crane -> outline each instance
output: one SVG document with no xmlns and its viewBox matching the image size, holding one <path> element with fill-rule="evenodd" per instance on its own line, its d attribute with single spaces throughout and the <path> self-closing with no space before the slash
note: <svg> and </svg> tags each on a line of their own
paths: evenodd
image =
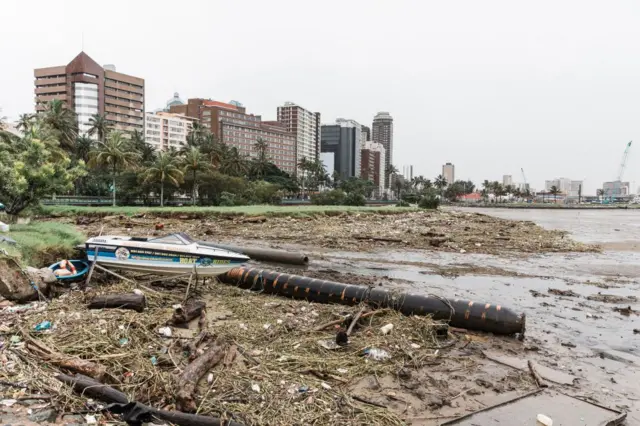
<svg viewBox="0 0 640 426">
<path fill-rule="evenodd" d="M 613 188 L 609 189 L 609 194 L 610 201 L 613 201 L 613 197 L 615 196 L 628 195 L 626 194 L 622 194 L 622 181 L 628 158 L 632 142 L 633 141 L 629 141 L 627 145 L 623 154 L 618 173 L 617 180 L 613 184 Z"/>
<path fill-rule="evenodd" d="M 521 171 L 524 184 L 523 189 L 524 192 L 527 193 L 528 193 L 529 189 L 527 181 L 524 170 L 525 169 L 521 168 Z"/>
</svg>

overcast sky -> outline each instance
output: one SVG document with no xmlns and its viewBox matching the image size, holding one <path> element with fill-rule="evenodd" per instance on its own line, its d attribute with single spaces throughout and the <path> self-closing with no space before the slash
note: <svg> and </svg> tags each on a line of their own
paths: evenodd
<svg viewBox="0 0 640 426">
<path fill-rule="evenodd" d="M 183 99 L 194 97 L 241 101 L 250 113 L 261 114 L 264 119 L 276 119 L 276 107 L 289 100 L 322 114 L 324 124 L 343 116 L 369 126 L 376 111 L 389 111 L 394 118 L 394 162 L 398 168 L 413 163 L 415 172 L 433 178 L 448 160 L 456 165 L 456 178 L 501 180 L 503 174 L 512 174 L 515 182 L 521 182 L 521 166 L 533 187 L 541 190 L 545 179 L 560 177 L 583 179 L 590 194 L 605 180 L 615 179 L 626 143 L 634 140 L 624 179 L 640 186 L 640 2 L 633 0 L 477 1 L 327 0 L 320 2 L 270 0 L 218 1 L 49 1 L 3 0 L 0 6 L 0 107 L 9 119 L 33 110 L 33 68 L 66 64 L 81 50 L 84 32 L 84 50 L 100 64 L 114 63 L 119 71 L 146 79 L 146 109 L 159 109 L 176 90 Z"/>
</svg>

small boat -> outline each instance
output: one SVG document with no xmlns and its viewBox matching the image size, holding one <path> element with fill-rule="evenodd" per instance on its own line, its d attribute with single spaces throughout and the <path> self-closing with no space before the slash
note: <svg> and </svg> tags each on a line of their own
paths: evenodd
<svg viewBox="0 0 640 426">
<path fill-rule="evenodd" d="M 88 272 L 89 268 L 89 264 L 83 260 L 70 260 L 71 264 L 75 267 L 77 273 L 70 275 L 56 276 L 57 280 L 60 281 L 72 282 L 84 278 Z M 59 268 L 62 261 L 49 266 L 49 269 L 55 272 Z"/>
<path fill-rule="evenodd" d="M 203 277 L 220 275 L 248 261 L 249 257 L 232 251 L 200 245 L 184 233 L 177 233 L 155 238 L 115 236 L 103 236 L 90 238 L 85 244 L 88 262 L 92 262 L 95 258 L 97 263 L 109 268 L 149 273 L 160 275 L 179 275 L 194 272 Z"/>
</svg>

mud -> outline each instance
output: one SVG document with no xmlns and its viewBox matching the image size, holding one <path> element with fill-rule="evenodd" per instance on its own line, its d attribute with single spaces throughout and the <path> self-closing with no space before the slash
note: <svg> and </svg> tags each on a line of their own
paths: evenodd
<svg viewBox="0 0 640 426">
<path fill-rule="evenodd" d="M 640 310 L 636 297 L 640 288 L 640 254 L 635 248 L 640 238 L 640 211 L 488 210 L 487 215 L 500 215 L 501 219 L 477 215 L 478 208 L 473 213 L 448 211 L 403 217 L 365 217 L 319 218 L 268 218 L 264 223 L 244 223 L 238 220 L 165 221 L 165 232 L 182 231 L 227 243 L 245 243 L 268 247 L 302 250 L 309 254 L 312 263 L 306 269 L 277 265 L 268 266 L 283 271 L 356 284 L 389 286 L 448 297 L 458 297 L 501 304 L 527 313 L 527 333 L 524 342 L 484 335 L 469 335 L 469 344 L 443 365 L 434 365 L 420 371 L 408 383 L 397 376 L 364 378 L 350 390 L 367 400 L 403 414 L 409 423 L 431 425 L 465 412 L 497 403 L 533 388 L 529 375 L 518 368 L 506 366 L 480 355 L 482 351 L 498 352 L 503 356 L 529 360 L 567 379 L 566 384 L 553 384 L 563 391 L 618 410 L 628 411 L 627 424 L 640 424 L 640 317 L 632 313 Z M 105 228 L 105 233 L 153 234 L 153 221 L 141 219 L 137 225 L 113 219 Z M 401 242 L 354 239 L 362 235 L 397 239 Z M 97 232 L 101 224 L 81 225 L 86 232 Z M 424 393 L 424 387 L 413 388 L 413 381 L 433 386 L 433 390 Z M 546 230 L 529 222 L 511 222 L 507 219 L 534 221 Z M 448 238 L 438 246 L 430 242 L 437 238 Z M 629 309 L 629 315 L 618 313 L 612 308 Z M 603 246 L 603 252 L 594 251 L 594 245 Z M 550 294 L 549 289 L 559 290 L 560 294 Z"/>
</svg>

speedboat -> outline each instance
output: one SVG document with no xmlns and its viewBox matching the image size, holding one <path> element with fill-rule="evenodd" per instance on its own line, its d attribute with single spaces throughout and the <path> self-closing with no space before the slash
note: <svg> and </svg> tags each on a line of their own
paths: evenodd
<svg viewBox="0 0 640 426">
<path fill-rule="evenodd" d="M 150 273 L 160 275 L 179 275 L 193 272 L 202 277 L 220 275 L 248 261 L 249 257 L 232 251 L 200 245 L 184 233 L 176 233 L 156 238 L 113 236 L 101 236 L 91 238 L 85 242 L 87 258 L 90 262 L 95 260 L 99 264 L 110 268 Z"/>
</svg>

